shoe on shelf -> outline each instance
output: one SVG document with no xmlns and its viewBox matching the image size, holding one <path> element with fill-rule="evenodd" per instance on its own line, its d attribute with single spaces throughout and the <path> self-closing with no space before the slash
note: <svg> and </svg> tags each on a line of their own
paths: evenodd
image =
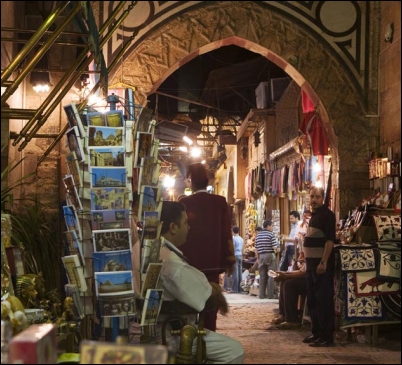
<svg viewBox="0 0 402 365">
<path fill-rule="evenodd" d="M 286 321 L 277 325 L 279 329 L 287 330 L 298 329 L 301 327 L 301 323 L 299 322 L 288 322 Z"/>
<path fill-rule="evenodd" d="M 327 341 L 319 339 L 318 339 L 308 345 L 311 347 L 331 347 L 335 345 L 333 341 Z"/>
<path fill-rule="evenodd" d="M 282 323 L 285 322 L 285 316 L 281 315 L 270 322 L 273 324 L 276 324 L 277 325 Z"/>
<path fill-rule="evenodd" d="M 306 337 L 301 341 L 304 343 L 312 343 L 318 339 L 318 336 L 314 335 L 311 335 Z"/>
</svg>

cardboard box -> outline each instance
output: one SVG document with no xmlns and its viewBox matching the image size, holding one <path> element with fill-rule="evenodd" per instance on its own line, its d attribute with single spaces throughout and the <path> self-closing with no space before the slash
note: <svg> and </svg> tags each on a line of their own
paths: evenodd
<svg viewBox="0 0 402 365">
<path fill-rule="evenodd" d="M 53 324 L 33 324 L 22 332 L 12 338 L 9 344 L 9 364 L 57 364 L 57 351 L 56 328 Z"/>
</svg>

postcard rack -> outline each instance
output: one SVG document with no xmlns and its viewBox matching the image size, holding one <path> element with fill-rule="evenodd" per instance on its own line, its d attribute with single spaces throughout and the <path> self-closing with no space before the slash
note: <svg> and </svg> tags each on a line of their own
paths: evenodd
<svg viewBox="0 0 402 365">
<path fill-rule="evenodd" d="M 104 336 L 106 340 L 114 340 L 120 335 L 128 333 L 129 322 L 133 319 L 140 325 L 142 335 L 153 333 L 159 311 L 154 306 L 160 307 L 164 293 L 157 287 L 161 265 L 158 261 L 161 244 L 160 233 L 161 192 L 162 186 L 159 180 L 160 162 L 158 158 L 159 141 L 154 138 L 155 121 L 151 120 L 150 109 L 137 107 L 138 116 L 126 121 L 123 110 L 116 110 L 116 103 L 110 103 L 110 110 L 103 112 L 91 112 L 82 117 L 73 103 L 64 107 L 70 128 L 67 133 L 66 175 L 63 180 L 66 191 L 66 198 L 63 209 L 67 230 L 63 233 L 65 244 L 65 257 L 62 258 L 70 285 L 76 285 L 79 294 L 75 293 L 75 301 L 80 297 L 80 312 L 86 318 L 97 317 L 100 323 L 86 326 L 82 339 L 97 339 Z M 139 247 L 140 276 L 135 278 L 132 265 L 133 246 L 138 240 Z M 139 313 L 133 297 L 140 297 L 150 306 Z"/>
</svg>

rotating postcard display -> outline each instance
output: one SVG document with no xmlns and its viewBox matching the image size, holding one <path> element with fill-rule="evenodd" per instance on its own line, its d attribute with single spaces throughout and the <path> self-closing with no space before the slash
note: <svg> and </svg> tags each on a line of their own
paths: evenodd
<svg viewBox="0 0 402 365">
<path fill-rule="evenodd" d="M 100 309 L 100 315 L 106 318 L 116 319 L 103 323 L 113 323 L 120 318 L 138 315 L 142 317 L 140 322 L 142 326 L 154 326 L 163 300 L 163 291 L 159 287 L 159 277 L 161 266 L 159 255 L 162 242 L 160 235 L 161 225 L 160 218 L 162 203 L 161 193 L 162 185 L 159 180 L 160 162 L 158 158 L 159 141 L 154 139 L 154 130 L 155 122 L 150 120 L 150 115 L 142 116 L 142 108 L 136 121 L 124 121 L 123 110 L 112 110 L 105 113 L 88 113 L 85 120 L 81 119 L 74 104 L 64 107 L 70 127 L 67 133 L 67 145 L 69 152 L 66 156 L 67 174 L 63 180 L 66 190 L 66 202 L 63 208 L 67 229 L 64 233 L 66 252 L 63 262 L 68 270 L 69 285 L 76 285 L 81 295 L 95 295 Z M 132 221 L 130 217 L 132 206 L 138 206 L 137 217 L 142 226 L 142 235 L 140 239 L 140 277 L 133 277 L 132 256 L 133 241 L 131 232 L 138 227 L 131 227 Z M 153 310 L 144 310 L 141 314 L 136 311 L 134 299 L 134 283 L 139 283 L 139 291 L 136 295 L 144 300 L 144 308 L 151 306 Z M 85 257 L 93 262 L 90 276 L 85 263 Z M 158 311 L 155 306 L 155 297 L 158 301 Z M 91 233 L 85 234 L 85 227 Z M 92 280 L 85 282 L 92 275 Z M 80 226 L 84 220 L 85 226 Z"/>
<path fill-rule="evenodd" d="M 90 216 L 92 233 L 94 282 L 96 295 L 100 310 L 100 315 L 104 317 L 121 317 L 135 314 L 133 276 L 131 263 L 132 243 L 130 221 L 130 210 L 132 198 L 131 184 L 129 180 L 129 173 L 132 149 L 127 143 L 132 139 L 125 137 L 132 133 L 130 125 L 126 125 L 122 110 L 112 110 L 105 113 L 88 113 L 86 117 L 88 132 L 86 138 L 88 149 L 88 167 L 90 178 L 89 198 L 91 211 Z"/>
</svg>

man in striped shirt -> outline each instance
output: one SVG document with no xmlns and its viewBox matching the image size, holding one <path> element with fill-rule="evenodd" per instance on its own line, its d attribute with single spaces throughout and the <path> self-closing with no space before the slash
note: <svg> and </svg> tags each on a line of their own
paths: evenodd
<svg viewBox="0 0 402 365">
<path fill-rule="evenodd" d="M 263 222 L 263 230 L 257 234 L 255 241 L 255 249 L 258 265 L 258 269 L 260 277 L 259 284 L 259 298 L 262 299 L 266 298 L 266 292 L 270 300 L 274 297 L 275 284 L 272 280 L 268 280 L 268 271 L 277 269 L 276 255 L 275 253 L 277 246 L 277 239 L 272 231 L 273 229 L 272 221 L 269 219 Z"/>
</svg>

